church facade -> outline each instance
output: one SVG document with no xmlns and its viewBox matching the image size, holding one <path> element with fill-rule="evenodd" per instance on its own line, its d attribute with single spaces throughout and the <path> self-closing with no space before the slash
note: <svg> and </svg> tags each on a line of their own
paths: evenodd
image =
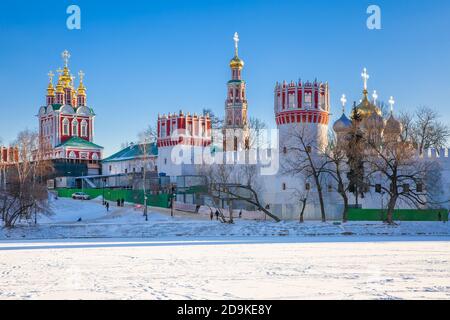
<svg viewBox="0 0 450 320">
<path fill-rule="evenodd" d="M 92 107 L 88 106 L 86 88 L 84 84 L 84 73 L 80 70 L 78 86 L 75 90 L 74 77 L 70 72 L 69 65 L 70 54 L 67 50 L 62 53 L 64 67 L 57 70 L 58 75 L 55 87 L 53 83 L 54 74 L 50 70 L 45 105 L 40 107 L 38 114 L 40 143 L 46 157 L 54 162 L 57 171 L 56 175 L 67 176 L 95 175 L 101 173 L 100 162 L 102 158 L 103 147 L 94 143 L 94 132 L 95 113 Z"/>
</svg>

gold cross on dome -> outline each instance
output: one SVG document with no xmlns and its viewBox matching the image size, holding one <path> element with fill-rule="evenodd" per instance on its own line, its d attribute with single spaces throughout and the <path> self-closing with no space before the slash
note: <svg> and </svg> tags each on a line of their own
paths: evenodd
<svg viewBox="0 0 450 320">
<path fill-rule="evenodd" d="M 84 78 L 85 74 L 81 69 L 78 73 L 81 83 L 82 82 Z"/>
<path fill-rule="evenodd" d="M 48 74 L 47 74 L 49 78 L 51 84 L 53 81 L 54 73 L 51 71 L 50 70 Z"/>
<path fill-rule="evenodd" d="M 367 90 L 367 86 L 368 80 L 370 77 L 368 73 L 367 74 L 367 70 L 365 67 L 362 74 L 361 75 L 362 79 L 363 77 L 364 85 L 364 90 Z"/>
<path fill-rule="evenodd" d="M 343 94 L 340 100 L 342 104 L 342 110 L 344 114 L 345 112 L 345 106 L 347 102 L 347 99 L 345 94 Z"/>
<path fill-rule="evenodd" d="M 62 57 L 64 61 L 64 66 L 67 67 L 68 65 L 68 61 L 70 57 L 70 52 L 69 54 L 68 50 L 64 50 L 62 54 Z"/>
<path fill-rule="evenodd" d="M 377 98 L 378 100 L 378 95 L 376 90 L 374 90 L 373 92 L 373 96 L 372 94 L 374 104 L 376 104 Z"/>
<path fill-rule="evenodd" d="M 239 37 L 238 32 L 235 32 L 233 39 L 235 43 L 235 55 L 238 56 L 238 47 Z"/>
<path fill-rule="evenodd" d="M 391 110 L 389 111 L 393 112 L 393 108 L 395 103 L 395 101 L 393 97 L 394 96 L 391 96 L 388 102 L 390 104 L 390 108 Z"/>
</svg>

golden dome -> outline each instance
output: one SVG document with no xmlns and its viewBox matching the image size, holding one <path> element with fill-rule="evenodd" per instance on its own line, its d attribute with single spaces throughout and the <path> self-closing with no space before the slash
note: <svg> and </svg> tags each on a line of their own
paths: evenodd
<svg viewBox="0 0 450 320">
<path fill-rule="evenodd" d="M 364 90 L 364 96 L 361 103 L 357 106 L 356 105 L 356 109 L 361 118 L 364 119 L 375 113 L 379 116 L 383 115 L 382 114 L 381 110 L 376 106 L 372 103 L 369 100 L 367 96 L 368 93 L 367 90 Z"/>
<path fill-rule="evenodd" d="M 47 90 L 47 95 L 50 96 L 54 96 L 55 94 L 55 88 L 54 88 L 52 83 L 49 83 Z"/>
<path fill-rule="evenodd" d="M 68 67 L 64 67 L 59 77 L 59 82 L 60 80 L 63 87 L 64 88 L 68 88 L 70 87 L 72 82 L 72 78 L 70 74 L 70 69 L 69 71 Z"/>
<path fill-rule="evenodd" d="M 80 81 L 79 82 L 79 86 L 77 90 L 77 94 L 80 95 L 86 96 L 86 89 L 83 82 L 84 77 L 85 73 L 84 75 L 83 71 L 79 71 L 79 73 L 78 73 Z"/>
<path fill-rule="evenodd" d="M 244 65 L 243 59 L 242 61 L 238 56 L 235 56 L 230 62 L 230 67 L 234 69 L 237 68 L 242 69 Z"/>
<path fill-rule="evenodd" d="M 62 83 L 61 79 L 59 79 L 57 84 L 56 87 L 56 93 L 64 93 L 64 87 Z"/>
</svg>

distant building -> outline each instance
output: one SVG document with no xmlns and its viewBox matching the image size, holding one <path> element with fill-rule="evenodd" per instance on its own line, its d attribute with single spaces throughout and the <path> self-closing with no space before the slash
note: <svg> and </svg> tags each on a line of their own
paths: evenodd
<svg viewBox="0 0 450 320">
<path fill-rule="evenodd" d="M 130 173 L 142 173 L 144 169 L 148 172 L 157 172 L 157 163 L 158 149 L 156 143 L 148 143 L 146 144 L 132 144 L 107 158 L 102 161 L 102 171 L 103 175 L 129 174 Z"/>
</svg>

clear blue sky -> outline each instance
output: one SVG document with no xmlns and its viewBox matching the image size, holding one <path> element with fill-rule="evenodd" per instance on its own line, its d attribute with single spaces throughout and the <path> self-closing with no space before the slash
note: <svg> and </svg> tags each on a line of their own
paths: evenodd
<svg viewBox="0 0 450 320">
<path fill-rule="evenodd" d="M 97 113 L 95 142 L 104 146 L 106 156 L 117 150 L 122 142 L 135 140 L 138 132 L 156 121 L 157 113 L 182 110 L 199 112 L 204 108 L 210 108 L 222 116 L 227 82 L 230 77 L 228 64 L 233 55 L 233 32 L 238 31 L 240 35 L 240 55 L 245 61 L 244 77 L 247 82 L 250 115 L 258 116 L 273 127 L 273 88 L 276 81 L 304 79 L 328 81 L 330 85 L 334 118 L 340 114 L 339 97 L 345 92 L 350 102 L 360 98 L 362 83 L 360 74 L 363 67 L 367 67 L 370 73 L 369 90 L 378 90 L 381 100 L 387 101 L 390 95 L 395 96 L 397 109 L 412 109 L 424 105 L 439 109 L 445 121 L 450 123 L 450 0 L 330 1 L 207 0 L 109 1 L 89 0 L 25 1 L 1 0 L 0 6 L 0 106 L 2 113 L 0 120 L 0 137 L 8 144 L 22 128 L 37 128 L 36 115 L 45 98 L 48 70 L 55 70 L 62 65 L 60 54 L 66 48 L 72 53 L 70 65 L 73 74 L 81 69 L 86 73 L 85 82 L 88 89 L 88 103 Z M 378 4 L 382 11 L 382 30 L 372 31 L 366 28 L 366 10 L 369 4 Z M 66 29 L 66 9 L 72 3 L 81 7 L 82 30 Z"/>
</svg>

